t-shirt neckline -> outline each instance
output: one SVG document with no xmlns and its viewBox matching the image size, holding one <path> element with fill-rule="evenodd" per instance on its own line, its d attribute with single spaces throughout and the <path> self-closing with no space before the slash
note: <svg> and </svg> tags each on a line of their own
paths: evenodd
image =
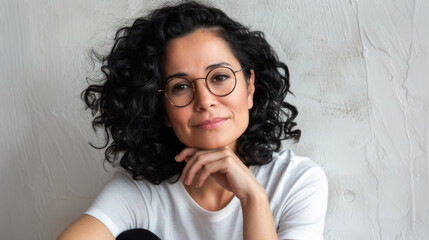
<svg viewBox="0 0 429 240">
<path fill-rule="evenodd" d="M 196 202 L 194 200 L 189 194 L 186 190 L 182 182 L 178 181 L 176 185 L 176 189 L 180 197 L 186 202 L 188 207 L 198 214 L 207 219 L 208 221 L 213 222 L 219 221 L 223 219 L 233 213 L 238 208 L 239 208 L 241 212 L 240 202 L 239 200 L 235 195 L 232 199 L 225 207 L 218 211 L 210 211 L 203 208 Z"/>
</svg>

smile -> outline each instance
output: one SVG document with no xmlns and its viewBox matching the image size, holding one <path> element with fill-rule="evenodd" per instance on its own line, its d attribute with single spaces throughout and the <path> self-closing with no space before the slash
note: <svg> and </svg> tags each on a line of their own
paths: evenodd
<svg viewBox="0 0 429 240">
<path fill-rule="evenodd" d="M 226 120 L 227 122 L 227 118 L 214 118 L 209 120 L 203 121 L 195 126 L 195 127 L 200 128 L 206 130 L 210 130 L 215 129 L 222 125 Z"/>
</svg>

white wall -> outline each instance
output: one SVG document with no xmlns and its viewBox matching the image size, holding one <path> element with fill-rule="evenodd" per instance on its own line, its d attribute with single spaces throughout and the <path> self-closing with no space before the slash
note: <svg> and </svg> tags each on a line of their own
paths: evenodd
<svg viewBox="0 0 429 240">
<path fill-rule="evenodd" d="M 212 1 L 235 18 L 265 32 L 280 56 L 290 67 L 292 88 L 297 98 L 288 99 L 300 108 L 299 126 L 303 131 L 302 141 L 295 145 L 284 144 L 299 154 L 311 157 L 325 169 L 330 183 L 330 198 L 324 238 L 333 240 L 374 239 L 429 239 L 428 153 L 429 81 L 429 0 L 396 1 L 380 0 L 320 1 L 316 0 L 286 1 L 226 1 Z M 91 46 L 100 49 L 109 44 L 115 29 L 122 23 L 158 5 L 161 1 L 100 1 L 32 0 L 9 1 L 3 0 L 0 6 L 0 239 L 54 239 L 62 230 L 85 210 L 111 175 L 102 168 L 103 153 L 90 148 L 87 142 L 96 138 L 91 131 L 89 114 L 84 111 L 79 95 L 92 68 L 87 52 Z"/>
</svg>

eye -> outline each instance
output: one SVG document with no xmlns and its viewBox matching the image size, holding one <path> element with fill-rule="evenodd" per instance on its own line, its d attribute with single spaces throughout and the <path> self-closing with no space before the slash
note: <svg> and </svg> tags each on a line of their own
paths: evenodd
<svg viewBox="0 0 429 240">
<path fill-rule="evenodd" d="M 171 91 L 171 92 L 175 94 L 179 94 L 187 91 L 191 89 L 192 89 L 192 85 L 188 83 L 184 82 L 180 83 L 176 83 L 172 86 Z"/>
<path fill-rule="evenodd" d="M 214 75 L 213 82 L 221 82 L 226 80 L 230 77 L 228 75 L 224 75 L 220 74 L 215 76 Z"/>
<path fill-rule="evenodd" d="M 173 86 L 173 91 L 181 91 L 186 89 L 189 88 L 188 84 L 180 83 L 182 84 L 177 84 Z"/>
</svg>

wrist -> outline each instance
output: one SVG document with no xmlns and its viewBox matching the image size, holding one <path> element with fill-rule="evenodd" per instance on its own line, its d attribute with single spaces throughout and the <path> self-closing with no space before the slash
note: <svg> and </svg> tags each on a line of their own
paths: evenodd
<svg viewBox="0 0 429 240">
<path fill-rule="evenodd" d="M 260 187 L 261 188 L 254 191 L 253 191 L 246 197 L 240 200 L 242 207 L 245 207 L 249 205 L 253 205 L 260 206 L 261 203 L 268 202 L 267 194 L 266 193 L 264 188 Z"/>
</svg>

